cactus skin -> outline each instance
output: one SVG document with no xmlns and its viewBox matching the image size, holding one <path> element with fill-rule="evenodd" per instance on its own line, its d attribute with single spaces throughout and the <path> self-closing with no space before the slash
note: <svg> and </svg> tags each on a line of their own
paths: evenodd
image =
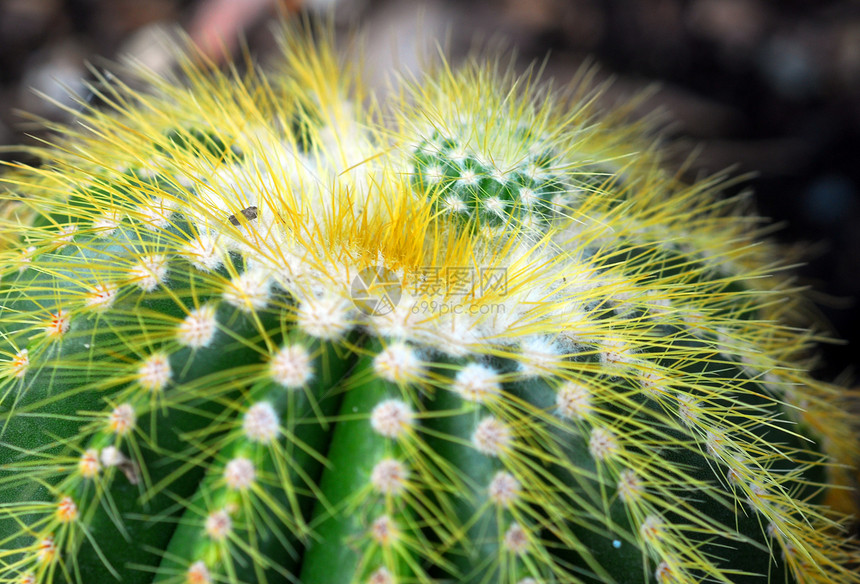
<svg viewBox="0 0 860 584">
<path fill-rule="evenodd" d="M 558 582 L 860 582 L 850 567 L 859 554 L 844 532 L 850 510 L 840 501 L 859 451 L 840 389 L 810 379 L 806 357 L 817 336 L 797 324 L 804 307 L 756 218 L 745 218 L 741 201 L 720 198 L 721 178 L 687 186 L 666 172 L 642 128 L 624 123 L 625 110 L 597 115 L 586 78 L 555 95 L 492 64 L 440 69 L 383 106 L 372 105 L 355 72 L 335 57 L 326 34 L 316 45 L 292 29 L 284 34 L 284 69 L 276 74 L 225 75 L 186 64 L 183 84 L 139 72 L 152 88 L 144 94 L 114 83 L 103 91 L 109 110 L 86 109 L 76 127 L 60 128 L 56 145 L 35 151 L 45 164 L 8 170 L 0 258 L 0 581 L 20 584 L 278 582 L 313 584 L 441 582 L 527 584 Z M 389 270 L 403 286 L 393 311 L 373 310 L 349 297 L 356 277 L 365 268 Z M 505 275 L 504 288 L 483 280 L 458 295 L 461 274 L 478 278 Z"/>
</svg>

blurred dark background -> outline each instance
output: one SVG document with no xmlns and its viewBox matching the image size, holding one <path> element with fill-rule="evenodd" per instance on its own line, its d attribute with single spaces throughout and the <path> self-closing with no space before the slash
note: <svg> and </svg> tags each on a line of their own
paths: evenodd
<svg viewBox="0 0 860 584">
<path fill-rule="evenodd" d="M 571 78 L 586 60 L 598 64 L 603 76 L 616 78 L 607 99 L 633 95 L 657 81 L 659 88 L 642 107 L 642 113 L 659 108 L 670 122 L 665 133 L 679 159 L 695 151 L 690 177 L 732 168 L 734 173 L 756 173 L 742 187 L 753 189 L 759 213 L 785 225 L 774 237 L 808 253 L 798 276 L 815 290 L 813 296 L 834 334 L 846 342 L 824 346 L 820 378 L 856 381 L 860 332 L 860 17 L 860 3 L 849 0 L 421 0 L 0 0 L 0 146 L 30 142 L 40 133 L 16 109 L 63 121 L 63 109 L 36 95 L 39 91 L 65 105 L 67 89 L 85 94 L 86 63 L 131 56 L 155 68 L 170 67 L 170 57 L 158 40 L 159 30 L 178 24 L 217 59 L 221 48 L 234 49 L 236 34 L 243 33 L 253 54 L 264 60 L 274 49 L 270 25 L 277 11 L 293 15 L 299 9 L 324 11 L 335 5 L 337 27 L 347 30 L 360 26 L 367 31 L 367 67 L 380 73 L 377 83 L 395 66 L 419 67 L 420 55 L 414 40 L 445 37 L 454 61 L 472 48 L 474 38 L 501 38 L 518 51 L 523 64 L 548 56 L 546 73 L 562 83 Z M 3 150 L 2 159 L 23 159 L 23 155 Z"/>
</svg>

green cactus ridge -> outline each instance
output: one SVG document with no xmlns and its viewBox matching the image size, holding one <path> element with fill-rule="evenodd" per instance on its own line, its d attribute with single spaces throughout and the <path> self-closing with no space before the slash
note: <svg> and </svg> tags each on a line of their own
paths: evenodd
<svg viewBox="0 0 860 584">
<path fill-rule="evenodd" d="M 358 69 L 338 57 L 328 33 L 308 36 L 290 28 L 283 33 L 283 67 L 275 73 L 206 71 L 185 56 L 182 82 L 138 71 L 150 89 L 140 92 L 113 80 L 100 89 L 105 108 L 85 107 L 74 126 L 58 128 L 55 144 L 34 150 L 41 166 L 12 165 L 3 176 L 0 278 L 0 583 L 273 584 L 817 582 L 857 583 L 860 553 L 847 534 L 852 469 L 859 451 L 843 389 L 812 380 L 809 354 L 819 337 L 803 325 L 804 304 L 758 219 L 744 214 L 743 199 L 720 196 L 727 182 L 718 176 L 689 186 L 666 171 L 647 129 L 627 122 L 626 108 L 600 113 L 587 74 L 561 92 L 493 63 L 472 62 L 455 71 L 442 64 L 419 81 L 403 81 L 403 92 L 380 103 L 363 87 Z"/>
</svg>

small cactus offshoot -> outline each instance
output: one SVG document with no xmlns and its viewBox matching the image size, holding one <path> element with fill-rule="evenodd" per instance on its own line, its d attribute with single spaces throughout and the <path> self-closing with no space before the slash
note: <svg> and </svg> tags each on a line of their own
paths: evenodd
<svg viewBox="0 0 860 584">
<path fill-rule="evenodd" d="M 102 108 L 88 106 L 45 147 L 30 150 L 43 161 L 37 166 L 11 164 L 3 176 L 0 302 L 0 582 L 21 584 L 456 583 L 484 584 L 748 582 L 857 583 L 858 548 L 849 537 L 851 470 L 859 451 L 841 388 L 816 381 L 807 373 L 817 336 L 803 325 L 804 304 L 758 219 L 745 214 L 743 199 L 723 196 L 724 178 L 688 184 L 665 168 L 658 145 L 621 110 L 600 113 L 587 75 L 557 92 L 492 61 L 452 69 L 444 63 L 382 102 L 369 95 L 355 67 L 337 57 L 327 33 L 310 38 L 290 28 L 283 33 L 283 66 L 276 72 L 202 70 L 188 57 L 180 80 L 138 70 L 144 91 L 106 80 L 97 86 Z"/>
</svg>

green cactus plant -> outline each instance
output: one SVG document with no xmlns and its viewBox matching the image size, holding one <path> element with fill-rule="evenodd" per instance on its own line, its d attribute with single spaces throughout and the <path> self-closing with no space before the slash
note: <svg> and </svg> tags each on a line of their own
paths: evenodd
<svg viewBox="0 0 860 584">
<path fill-rule="evenodd" d="M 758 219 L 744 214 L 743 200 L 719 196 L 727 181 L 718 177 L 689 185 L 664 170 L 660 150 L 624 109 L 600 113 L 586 77 L 555 92 L 494 63 L 473 62 L 456 71 L 443 64 L 419 81 L 403 81 L 401 94 L 377 104 L 324 33 L 314 41 L 290 28 L 284 35 L 282 71 L 223 74 L 185 59 L 182 81 L 137 71 L 150 88 L 142 93 L 114 81 L 101 85 L 102 108 L 85 107 L 74 126 L 58 127 L 54 144 L 35 150 L 40 166 L 13 165 L 4 175 L 0 314 L 0 581 L 20 584 L 213 583 L 393 584 L 438 582 L 528 584 L 583 582 L 859 582 L 857 549 L 846 533 L 851 470 L 859 451 L 841 389 L 811 379 L 809 353 L 818 337 L 802 325 L 803 302 Z"/>
</svg>

